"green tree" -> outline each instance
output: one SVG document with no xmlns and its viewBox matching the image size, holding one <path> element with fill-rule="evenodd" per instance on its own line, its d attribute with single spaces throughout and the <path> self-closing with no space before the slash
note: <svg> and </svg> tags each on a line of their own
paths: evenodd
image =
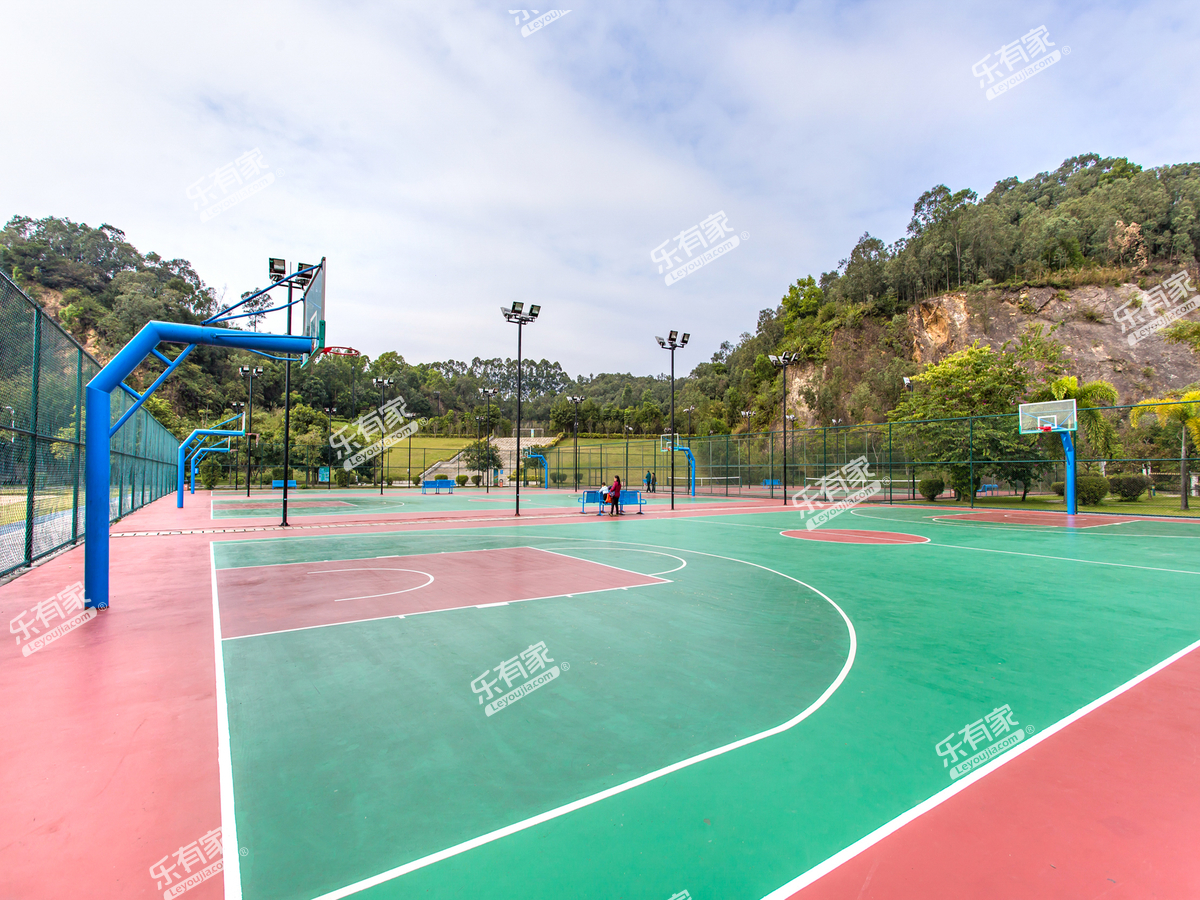
<svg viewBox="0 0 1200 900">
<path fill-rule="evenodd" d="M 1154 413 L 1162 427 L 1172 423 L 1180 427 L 1180 509 L 1185 510 L 1189 509 L 1188 438 L 1189 432 L 1194 443 L 1200 446 L 1200 391 L 1191 391 L 1184 393 L 1172 393 L 1165 398 L 1140 401 L 1131 411 L 1130 421 L 1135 428 L 1146 413 Z"/>
<path fill-rule="evenodd" d="M 501 457 L 494 444 L 487 440 L 472 442 L 464 451 L 463 459 L 465 466 L 468 470 L 482 473 L 499 468 L 503 465 Z"/>
<path fill-rule="evenodd" d="M 1119 455 L 1120 449 L 1115 427 L 1109 419 L 1105 417 L 1098 407 L 1111 406 L 1118 402 L 1118 394 L 1114 385 L 1107 381 L 1097 380 L 1080 385 L 1076 376 L 1064 376 L 1051 382 L 1031 395 L 1030 400 L 1035 402 L 1042 401 L 1072 399 L 1076 401 L 1079 422 L 1083 427 L 1094 455 L 1106 459 Z"/>
</svg>

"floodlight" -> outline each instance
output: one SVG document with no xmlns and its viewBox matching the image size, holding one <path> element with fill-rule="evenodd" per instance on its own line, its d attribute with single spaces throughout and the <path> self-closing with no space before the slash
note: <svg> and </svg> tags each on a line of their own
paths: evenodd
<svg viewBox="0 0 1200 900">
<path fill-rule="evenodd" d="M 287 274 L 287 265 L 286 260 L 274 258 L 269 258 L 269 276 L 272 281 L 281 281 Z"/>
<path fill-rule="evenodd" d="M 513 302 L 511 306 L 511 312 L 518 314 L 522 314 L 524 306 L 523 302 L 519 301 L 517 302 Z"/>
<path fill-rule="evenodd" d="M 772 363 L 777 366 L 781 365 L 781 361 L 779 356 L 772 354 L 768 354 L 769 358 Z"/>
<path fill-rule="evenodd" d="M 659 336 L 656 336 L 655 340 L 659 343 L 660 347 L 666 348 L 666 343 L 665 339 Z"/>
<path fill-rule="evenodd" d="M 300 274 L 294 279 L 298 284 L 307 285 L 313 278 L 313 272 L 308 272 L 304 274 Z M 303 263 L 297 263 L 297 272 L 302 272 L 313 267 L 313 264 Z"/>
<path fill-rule="evenodd" d="M 677 339 L 679 333 L 676 329 L 669 332 L 668 339 L 670 342 L 675 343 Z"/>
<path fill-rule="evenodd" d="M 531 319 L 536 319 L 540 311 L 540 305 L 530 305 L 529 313 L 528 314 Z"/>
<path fill-rule="evenodd" d="M 686 346 L 690 338 L 690 333 L 683 333 L 681 339 L 680 346 Z"/>
</svg>

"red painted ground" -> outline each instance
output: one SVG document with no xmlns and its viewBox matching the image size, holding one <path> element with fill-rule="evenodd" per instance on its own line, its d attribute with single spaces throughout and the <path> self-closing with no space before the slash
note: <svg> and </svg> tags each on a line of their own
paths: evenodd
<svg viewBox="0 0 1200 900">
<path fill-rule="evenodd" d="M 1200 896 L 1200 658 L 1195 650 L 944 802 L 793 896 L 798 900 L 931 900 L 936 897 L 981 900 L 1070 900 L 1102 897 L 1106 900 L 1194 900 Z"/>
<path fill-rule="evenodd" d="M 780 532 L 783 536 L 807 540 L 828 542 L 858 544 L 904 544 L 929 542 L 928 538 L 912 534 L 858 530 L 816 529 L 812 530 L 791 530 Z"/>
<path fill-rule="evenodd" d="M 376 618 L 664 583 L 664 579 L 531 548 L 515 548 L 324 562 L 304 563 L 219 570 L 217 574 L 223 636 L 227 638 Z"/>
<path fill-rule="evenodd" d="M 220 826 L 219 779 L 216 751 L 215 669 L 207 537 L 174 537 L 112 542 L 111 609 L 26 658 L 10 636 L 0 644 L 0 695 L 3 699 L 3 734 L 0 751 L 0 898 L 25 900 L 162 898 L 148 868 Z M 83 551 L 79 547 L 0 587 L 0 619 L 6 620 L 82 578 Z M 186 900 L 213 900 L 223 895 L 220 876 L 187 891 Z M 156 502 L 174 508 L 173 495 Z"/>
<path fill-rule="evenodd" d="M 1065 513 L 1045 511 L 1018 511 L 985 510 L 974 512 L 933 517 L 937 520 L 965 520 L 1018 525 L 1033 525 L 1083 528 L 1122 524 L 1140 521 L 1142 517 L 1115 516 L 1099 514 L 1083 514 L 1072 516 Z"/>
</svg>

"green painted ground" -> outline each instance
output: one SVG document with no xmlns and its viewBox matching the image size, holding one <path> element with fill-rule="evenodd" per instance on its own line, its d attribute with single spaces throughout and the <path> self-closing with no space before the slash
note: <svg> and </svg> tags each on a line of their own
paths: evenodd
<svg viewBox="0 0 1200 900">
<path fill-rule="evenodd" d="M 400 865 L 797 717 L 836 676 L 849 648 L 848 627 L 830 604 L 784 575 L 805 581 L 842 607 L 853 623 L 859 646 L 849 675 L 823 706 L 794 727 L 391 879 L 356 897 L 666 898 L 686 889 L 693 898 L 759 898 L 952 783 L 935 744 L 1006 702 L 1020 725 L 1042 730 L 1200 637 L 1195 548 L 1200 530 L 1184 523 L 1146 522 L 1081 531 L 934 522 L 932 510 L 876 508 L 841 515 L 830 526 L 927 535 L 930 544 L 860 546 L 798 541 L 777 533 L 801 525 L 796 511 L 669 520 L 633 520 L 389 535 L 293 538 L 217 544 L 219 567 L 520 545 L 541 546 L 648 573 L 688 563 L 668 585 L 307 630 L 224 643 L 244 897 L 310 898 Z M 469 687 L 472 677 L 540 640 L 570 670 L 489 719 Z"/>
<path fill-rule="evenodd" d="M 289 516 L 343 516 L 361 514 L 419 513 L 441 511 L 510 511 L 515 503 L 512 489 L 497 489 L 488 493 L 478 488 L 456 489 L 454 494 L 421 494 L 419 490 L 389 490 L 381 497 L 379 493 L 357 490 L 320 490 L 294 492 L 289 495 Z M 281 497 L 256 493 L 249 501 L 243 496 L 217 494 L 213 500 L 213 517 L 217 519 L 240 518 L 278 518 L 281 510 Z M 540 509 L 579 509 L 580 493 L 523 487 L 521 495 L 521 508 Z M 676 495 L 676 506 L 694 503 L 733 502 L 739 497 L 710 496 L 702 494 L 694 498 L 684 495 Z M 669 494 L 644 494 L 648 507 L 669 505 Z M 271 502 L 273 506 L 257 509 L 265 502 Z M 626 514 L 635 513 L 630 506 Z"/>
</svg>

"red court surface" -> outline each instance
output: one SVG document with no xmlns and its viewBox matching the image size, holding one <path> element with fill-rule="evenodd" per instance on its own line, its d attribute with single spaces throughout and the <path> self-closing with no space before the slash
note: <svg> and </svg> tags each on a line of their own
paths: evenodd
<svg viewBox="0 0 1200 900">
<path fill-rule="evenodd" d="M 569 595 L 663 583 L 664 579 L 537 549 L 522 547 L 499 549 L 223 569 L 216 573 L 223 638 L 237 637 L 371 619 Z M 279 594 L 279 584 L 294 583 L 295 590 Z M 528 576 L 532 568 L 538 573 L 534 580 Z"/>
<path fill-rule="evenodd" d="M 932 900 L 945 897 L 975 900 L 1091 900 L 1194 900 L 1200 896 L 1200 758 L 1200 649 L 1192 651 L 960 791 L 792 896 L 797 900 Z"/>
<path fill-rule="evenodd" d="M 921 543 L 927 543 L 929 539 L 922 536 L 909 534 L 847 529 L 815 529 L 811 530 L 791 530 L 780 532 L 786 537 L 822 542 L 854 544 L 864 544 L 887 545 Z"/>
<path fill-rule="evenodd" d="M 1141 521 L 1142 517 L 1117 516 L 1098 514 L 1081 514 L 1072 516 L 1062 512 L 1042 511 L 1024 511 L 983 510 L 979 511 L 942 515 L 933 517 L 936 521 L 958 520 L 1017 525 L 1036 525 L 1054 527 L 1089 528 Z"/>
<path fill-rule="evenodd" d="M 231 503 L 223 503 L 219 500 L 215 501 L 217 509 L 222 511 L 232 509 L 242 510 L 255 509 L 271 509 L 282 510 L 282 501 L 278 499 L 274 501 L 267 500 Z M 329 508 L 340 507 L 354 510 L 355 505 L 343 500 L 323 500 L 293 499 L 289 498 L 289 509 L 298 508 Z"/>
</svg>

